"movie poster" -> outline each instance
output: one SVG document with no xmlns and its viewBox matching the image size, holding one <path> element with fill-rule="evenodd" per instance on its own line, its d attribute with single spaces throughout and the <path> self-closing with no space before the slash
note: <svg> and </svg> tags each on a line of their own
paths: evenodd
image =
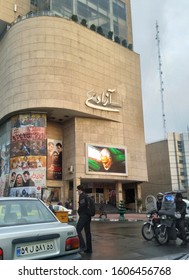
<svg viewBox="0 0 189 280">
<path fill-rule="evenodd" d="M 62 180 L 62 141 L 60 140 L 48 139 L 47 142 L 47 179 L 54 180 Z"/>
<path fill-rule="evenodd" d="M 10 164 L 9 166 L 10 154 L 10 144 L 6 143 L 8 144 L 4 144 L 0 145 L 0 197 L 6 196 L 8 195 L 9 183 L 8 185 L 9 178 Z"/>
<path fill-rule="evenodd" d="M 46 178 L 45 174 L 46 172 L 46 168 L 39 168 L 37 169 L 33 168 L 35 169 L 16 170 L 12 170 L 11 173 L 9 184 L 10 188 L 9 192 L 9 196 L 30 197 L 36 197 L 41 198 L 41 192 L 42 188 L 46 187 Z"/>
<path fill-rule="evenodd" d="M 25 114 L 14 116 L 11 120 L 12 127 L 11 132 L 10 157 L 10 165 L 9 188 L 9 196 L 30 197 L 41 197 L 41 192 L 42 188 L 46 187 L 46 114 L 35 113 L 37 114 Z"/>
</svg>

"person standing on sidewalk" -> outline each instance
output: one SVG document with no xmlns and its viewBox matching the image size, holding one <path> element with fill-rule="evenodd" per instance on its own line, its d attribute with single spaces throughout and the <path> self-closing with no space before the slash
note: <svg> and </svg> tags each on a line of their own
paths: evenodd
<svg viewBox="0 0 189 280">
<path fill-rule="evenodd" d="M 107 214 L 105 210 L 105 204 L 103 200 L 101 200 L 100 203 L 99 209 L 100 213 L 99 214 L 99 218 L 103 218 L 102 217 L 104 214 L 105 218 L 107 218 Z"/>
<path fill-rule="evenodd" d="M 79 219 L 76 227 L 78 235 L 80 242 L 80 246 L 81 252 L 90 253 L 92 253 L 92 247 L 91 228 L 91 216 L 90 211 L 88 207 L 88 198 L 83 186 L 81 185 L 80 184 L 77 188 L 79 195 L 79 206 L 78 211 Z M 86 240 L 86 245 L 85 242 L 82 235 L 82 231 L 84 228 Z"/>
</svg>

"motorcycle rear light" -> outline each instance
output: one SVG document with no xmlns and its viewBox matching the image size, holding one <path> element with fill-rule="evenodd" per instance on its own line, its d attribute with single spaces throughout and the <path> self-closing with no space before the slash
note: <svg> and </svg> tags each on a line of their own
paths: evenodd
<svg viewBox="0 0 189 280">
<path fill-rule="evenodd" d="M 166 215 L 162 215 L 161 218 L 162 219 L 166 219 L 168 217 Z"/>
<path fill-rule="evenodd" d="M 0 248 L 0 260 L 3 260 L 3 250 L 4 249 Z"/>
<path fill-rule="evenodd" d="M 66 240 L 65 249 L 67 251 L 78 249 L 80 245 L 79 242 L 79 238 L 77 237 L 71 237 Z"/>
</svg>

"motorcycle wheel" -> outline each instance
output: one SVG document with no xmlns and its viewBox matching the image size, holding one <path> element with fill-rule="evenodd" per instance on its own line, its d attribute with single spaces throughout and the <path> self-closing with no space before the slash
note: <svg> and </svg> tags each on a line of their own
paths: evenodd
<svg viewBox="0 0 189 280">
<path fill-rule="evenodd" d="M 168 239 L 168 234 L 167 230 L 166 230 L 164 225 L 161 225 L 157 227 L 155 231 L 155 238 L 157 242 L 161 245 L 163 245 L 167 243 L 169 238 Z"/>
<path fill-rule="evenodd" d="M 142 227 L 141 231 L 142 233 L 143 238 L 148 241 L 151 241 L 153 239 L 154 235 L 154 230 L 153 226 L 149 223 L 145 223 Z"/>
</svg>

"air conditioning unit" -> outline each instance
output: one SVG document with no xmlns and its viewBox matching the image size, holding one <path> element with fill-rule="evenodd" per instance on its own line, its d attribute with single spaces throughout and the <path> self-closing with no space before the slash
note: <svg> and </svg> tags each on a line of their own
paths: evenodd
<svg viewBox="0 0 189 280">
<path fill-rule="evenodd" d="M 74 166 L 72 164 L 68 169 L 69 173 L 73 174 L 74 170 Z"/>
</svg>

